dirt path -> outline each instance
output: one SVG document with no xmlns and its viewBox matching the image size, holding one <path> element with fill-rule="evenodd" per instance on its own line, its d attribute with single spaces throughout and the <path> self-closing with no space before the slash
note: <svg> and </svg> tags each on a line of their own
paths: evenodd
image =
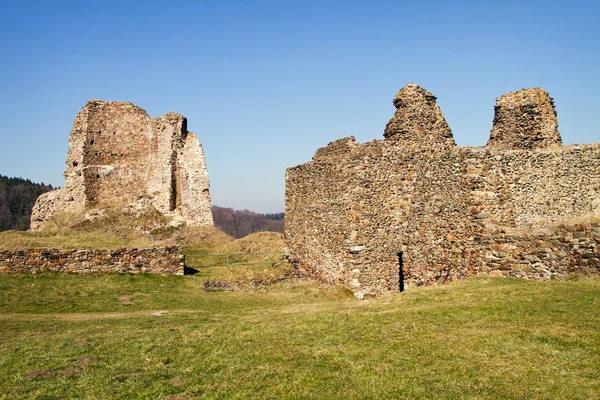
<svg viewBox="0 0 600 400">
<path fill-rule="evenodd" d="M 146 316 L 153 317 L 157 317 L 169 315 L 192 314 L 197 314 L 206 313 L 206 311 L 198 310 L 143 310 L 141 311 L 105 313 L 52 313 L 44 314 L 22 313 L 0 313 L 0 321 L 9 321 L 14 320 L 18 321 L 27 320 L 49 320 L 72 321 L 82 321 L 95 320 L 112 319 L 133 318 Z"/>
</svg>

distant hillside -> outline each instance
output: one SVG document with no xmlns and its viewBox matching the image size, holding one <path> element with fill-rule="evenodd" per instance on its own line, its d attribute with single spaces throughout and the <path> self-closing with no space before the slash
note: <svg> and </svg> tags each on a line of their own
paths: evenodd
<svg viewBox="0 0 600 400">
<path fill-rule="evenodd" d="M 51 185 L 39 184 L 33 183 L 29 180 L 18 178 L 11 178 L 0 175 L 0 231 L 13 229 L 18 230 L 26 230 L 29 228 L 31 212 L 37 198 L 44 193 L 54 189 Z"/>
<path fill-rule="evenodd" d="M 235 210 L 231 208 L 225 208 L 217 206 L 213 206 L 214 225 L 235 238 L 241 238 L 253 232 L 268 231 L 283 233 L 283 222 L 284 213 L 270 214 L 262 214 L 253 212 L 246 210 Z"/>
</svg>

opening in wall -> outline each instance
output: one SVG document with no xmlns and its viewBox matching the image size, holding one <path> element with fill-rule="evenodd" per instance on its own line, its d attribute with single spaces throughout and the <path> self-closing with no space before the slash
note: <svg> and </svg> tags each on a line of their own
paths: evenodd
<svg viewBox="0 0 600 400">
<path fill-rule="evenodd" d="M 399 292 L 403 292 L 404 290 L 404 280 L 403 261 L 403 252 L 399 252 L 397 253 L 399 265 Z"/>
</svg>

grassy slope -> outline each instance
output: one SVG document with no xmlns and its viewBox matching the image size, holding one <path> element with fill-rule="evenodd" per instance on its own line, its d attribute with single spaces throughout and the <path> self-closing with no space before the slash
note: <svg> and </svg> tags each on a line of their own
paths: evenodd
<svg viewBox="0 0 600 400">
<path fill-rule="evenodd" d="M 186 265 L 199 271 L 197 278 L 203 278 L 211 280 L 234 282 L 241 282 L 240 285 L 244 286 L 251 281 L 258 281 L 273 280 L 292 271 L 292 266 L 283 260 L 284 243 L 282 234 L 273 232 L 257 232 L 240 239 L 233 239 L 217 229 L 197 228 L 187 228 L 176 234 L 176 240 L 183 245 L 186 256 Z M 276 262 L 266 264 L 242 265 L 227 267 L 222 266 L 227 259 L 222 256 L 206 256 L 210 254 L 243 254 L 273 252 L 279 254 L 245 255 L 229 256 L 229 262 L 247 262 L 258 263 L 276 260 Z M 201 268 L 208 265 L 220 265 L 220 268 Z M 196 256 L 200 253 L 204 256 Z"/>
<path fill-rule="evenodd" d="M 0 278 L 0 398 L 169 398 L 300 398 L 573 398 L 586 399 L 597 398 L 600 391 L 600 279 L 545 283 L 499 278 L 477 278 L 447 285 L 413 289 L 407 292 L 359 302 L 337 287 L 326 289 L 290 281 L 273 287 L 267 292 L 204 293 L 200 289 L 204 280 L 196 277 L 129 276 L 13 275 Z M 23 379 L 34 371 L 52 371 L 45 377 Z"/>
<path fill-rule="evenodd" d="M 153 247 L 174 243 L 182 245 L 186 252 L 217 253 L 238 253 L 275 251 L 282 252 L 284 246 L 282 234 L 273 232 L 258 232 L 236 240 L 215 227 L 194 227 L 168 226 L 168 219 L 153 209 L 144 214 L 136 217 L 108 208 L 104 217 L 91 221 L 82 221 L 84 215 L 65 213 L 52 217 L 42 231 L 8 231 L 0 232 L 0 250 L 18 250 L 34 248 L 84 249 L 88 248 L 111 249 L 120 247 L 139 248 Z"/>
<path fill-rule="evenodd" d="M 135 228 L 142 228 L 148 231 L 154 226 L 165 224 L 166 219 L 157 212 L 150 212 L 138 218 L 122 214 L 116 210 L 108 209 L 105 217 L 94 221 L 82 221 L 82 214 L 61 213 L 51 218 L 43 230 L 34 232 L 24 231 L 10 231 L 0 232 L 0 250 L 39 248 L 84 249 L 90 248 L 105 249 L 110 249 L 122 247 L 128 247 L 145 248 L 165 244 L 166 240 L 162 237 L 155 238 Z"/>
</svg>

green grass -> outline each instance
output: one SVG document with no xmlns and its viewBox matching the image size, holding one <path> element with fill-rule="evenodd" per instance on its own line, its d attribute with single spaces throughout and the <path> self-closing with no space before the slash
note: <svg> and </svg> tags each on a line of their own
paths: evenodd
<svg viewBox="0 0 600 400">
<path fill-rule="evenodd" d="M 292 265 L 286 262 L 282 262 L 273 264 L 245 265 L 225 267 L 201 267 L 197 268 L 198 273 L 195 276 L 196 279 L 202 279 L 210 281 L 226 282 L 239 289 L 245 289 L 261 287 L 286 279 L 294 274 Z"/>
<path fill-rule="evenodd" d="M 600 280 L 588 279 L 544 283 L 502 278 L 477 278 L 358 302 L 345 290 L 289 280 L 260 291 L 206 293 L 201 290 L 204 279 L 192 276 L 103 275 L 99 276 L 49 275 L 0 275 L 0 399 L 109 398 L 315 398 L 436 398 L 595 399 L 600 394 Z"/>
</svg>

